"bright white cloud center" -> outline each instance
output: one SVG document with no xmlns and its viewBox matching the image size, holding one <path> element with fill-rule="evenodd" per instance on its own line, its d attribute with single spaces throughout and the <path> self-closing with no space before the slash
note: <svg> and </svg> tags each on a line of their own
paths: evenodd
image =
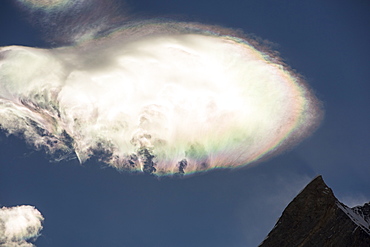
<svg viewBox="0 0 370 247">
<path fill-rule="evenodd" d="M 297 143 L 314 130 L 321 115 L 315 98 L 299 78 L 275 58 L 258 50 L 247 41 L 234 37 L 209 33 L 157 31 L 155 27 L 142 25 L 134 35 L 127 29 L 117 31 L 109 36 L 72 46 L 48 50 L 15 46 L 1 48 L 0 87 L 0 126 L 9 133 L 23 135 L 29 143 L 62 157 L 75 154 L 81 162 L 93 156 L 116 168 L 131 171 L 142 171 L 158 175 L 189 174 L 214 168 L 243 166 L 277 153 Z"/>
</svg>

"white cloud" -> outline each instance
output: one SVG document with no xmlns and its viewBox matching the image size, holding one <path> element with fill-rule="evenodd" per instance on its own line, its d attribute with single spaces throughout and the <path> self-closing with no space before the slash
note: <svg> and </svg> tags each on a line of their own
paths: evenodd
<svg viewBox="0 0 370 247">
<path fill-rule="evenodd" d="M 0 127 L 9 133 L 23 135 L 27 142 L 39 149 L 43 149 L 60 159 L 76 157 L 82 162 L 94 157 L 120 170 L 140 171 L 157 175 L 189 174 L 221 167 L 233 168 L 264 160 L 295 145 L 312 132 L 321 120 L 321 112 L 316 98 L 301 77 L 284 64 L 275 52 L 270 52 L 255 40 L 241 36 L 230 29 L 193 23 L 152 20 L 115 23 L 113 7 L 101 8 L 106 5 L 111 6 L 116 1 L 84 0 L 50 0 L 46 1 L 20 0 L 28 8 L 43 9 L 46 17 L 40 23 L 55 23 L 50 18 L 66 14 L 69 18 L 61 18 L 47 35 L 55 35 L 63 46 L 52 49 L 12 46 L 0 48 Z M 64 46 L 63 40 L 70 40 L 74 46 Z"/>
<path fill-rule="evenodd" d="M 35 246 L 27 241 L 37 238 L 42 228 L 42 222 L 44 219 L 40 212 L 34 207 L 26 205 L 21 205 L 23 206 L 9 207 L 11 208 L 3 207 L 0 210 L 0 247 L 24 247 Z"/>
<path fill-rule="evenodd" d="M 126 29 L 115 32 L 110 38 L 88 42 L 76 47 L 67 47 L 49 50 L 15 46 L 1 48 L 0 52 L 4 58 L 0 73 L 0 126 L 9 132 L 23 134 L 27 141 L 38 148 L 44 148 L 52 153 L 76 154 L 81 163 L 93 156 L 118 169 L 153 173 L 159 176 L 181 173 L 190 174 L 215 168 L 243 166 L 278 153 L 300 141 L 312 131 L 320 118 L 315 98 L 296 74 L 291 72 L 277 59 L 259 51 L 246 40 L 221 35 L 189 34 L 175 34 L 167 30 L 165 23 L 158 25 L 168 33 L 159 35 L 145 35 L 152 25 L 142 26 L 138 32 L 144 33 L 133 41 Z M 180 169 L 180 162 L 185 160 L 187 164 Z M 179 29 L 184 24 L 178 23 Z"/>
</svg>

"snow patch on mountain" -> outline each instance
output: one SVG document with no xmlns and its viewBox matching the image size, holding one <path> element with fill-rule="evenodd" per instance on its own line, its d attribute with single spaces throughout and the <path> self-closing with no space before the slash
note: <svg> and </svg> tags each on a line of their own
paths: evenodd
<svg viewBox="0 0 370 247">
<path fill-rule="evenodd" d="M 350 208 L 343 204 L 338 201 L 336 203 L 339 208 L 356 224 L 360 227 L 367 233 L 370 235 L 370 203 L 365 203 L 364 206 L 358 206 L 351 208 Z"/>
</svg>

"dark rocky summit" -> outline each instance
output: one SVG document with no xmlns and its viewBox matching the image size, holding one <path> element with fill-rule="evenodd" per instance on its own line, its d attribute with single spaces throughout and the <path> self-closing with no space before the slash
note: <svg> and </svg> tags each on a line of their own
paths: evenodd
<svg viewBox="0 0 370 247">
<path fill-rule="evenodd" d="M 314 247 L 370 247 L 370 203 L 367 203 L 363 206 L 358 206 L 350 208 L 338 201 L 335 197 L 332 191 L 324 182 L 321 176 L 318 176 L 301 191 L 286 208 L 274 227 L 265 239 L 259 246 L 262 247 Z"/>
</svg>

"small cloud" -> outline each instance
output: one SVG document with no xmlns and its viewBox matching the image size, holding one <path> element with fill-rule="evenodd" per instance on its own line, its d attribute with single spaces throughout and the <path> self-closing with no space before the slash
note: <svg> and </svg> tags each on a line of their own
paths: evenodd
<svg viewBox="0 0 370 247">
<path fill-rule="evenodd" d="M 30 247 L 35 246 L 27 241 L 34 240 L 38 237 L 40 232 L 42 228 L 42 222 L 44 219 L 40 212 L 34 207 L 26 205 L 21 205 L 23 206 L 9 207 L 11 208 L 3 207 L 0 210 L 0 247 Z"/>
</svg>

